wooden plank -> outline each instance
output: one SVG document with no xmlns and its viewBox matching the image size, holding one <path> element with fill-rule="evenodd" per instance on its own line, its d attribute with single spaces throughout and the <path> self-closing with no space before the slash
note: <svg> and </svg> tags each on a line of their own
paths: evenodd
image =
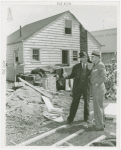
<svg viewBox="0 0 121 150">
<path fill-rule="evenodd" d="M 64 125 L 56 128 L 43 134 L 33 138 L 21 143 L 18 145 L 16 146 L 25 146 L 35 142 L 44 138 L 52 134 L 61 129 L 66 128 L 70 128 L 70 127 L 82 125 L 82 123 L 78 123 L 80 124 L 74 124 L 70 126 L 71 125 Z M 54 121 L 50 121 L 49 123 L 53 122 Z M 43 123 L 42 127 L 44 125 Z M 48 124 L 48 123 L 47 122 L 47 124 Z M 46 124 L 45 123 L 45 125 L 46 125 Z"/>
<path fill-rule="evenodd" d="M 49 112 L 54 112 L 58 114 L 62 114 L 63 113 L 62 108 L 54 108 L 52 104 L 49 99 L 50 98 L 48 98 L 44 96 L 42 96 L 43 100 L 45 103 L 47 107 Z"/>
<path fill-rule="evenodd" d="M 96 142 L 98 142 L 105 139 L 107 137 L 105 135 L 101 135 L 101 136 L 89 143 L 84 146 L 84 147 L 89 146 L 93 143 Z"/>
<path fill-rule="evenodd" d="M 110 136 L 116 137 L 116 133 L 112 132 L 111 131 Z"/>
<path fill-rule="evenodd" d="M 82 129 L 74 133 L 63 139 L 56 143 L 50 146 L 57 146 L 61 145 L 66 142 L 79 135 L 79 134 L 84 132 L 86 130 Z"/>
<path fill-rule="evenodd" d="M 45 96 L 49 98 L 52 98 L 52 95 L 39 89 L 38 89 L 26 81 L 22 79 L 19 77 L 19 80 L 24 83 L 31 87 L 38 92 Z"/>
<path fill-rule="evenodd" d="M 21 143 L 18 145 L 16 146 L 25 146 L 37 141 L 46 137 L 54 133 L 60 129 L 68 127 L 68 125 L 64 125 L 59 127 L 58 127 L 52 130 L 38 136 L 33 138 Z"/>
<path fill-rule="evenodd" d="M 74 145 L 68 142 L 65 142 L 65 144 L 67 144 L 69 146 L 74 146 Z"/>
</svg>

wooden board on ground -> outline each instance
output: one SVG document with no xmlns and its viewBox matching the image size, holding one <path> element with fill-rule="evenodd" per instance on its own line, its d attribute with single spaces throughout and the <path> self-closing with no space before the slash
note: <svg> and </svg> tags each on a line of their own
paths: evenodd
<svg viewBox="0 0 121 150">
<path fill-rule="evenodd" d="M 19 77 L 19 80 L 24 83 L 31 87 L 38 92 L 47 97 L 52 98 L 53 97 L 50 93 L 43 91 L 42 91 L 39 89 L 38 89 L 31 84 L 24 80 Z"/>
<path fill-rule="evenodd" d="M 66 142 L 79 135 L 79 134 L 84 132 L 86 130 L 82 129 L 74 133 L 63 139 L 52 145 L 50 146 L 59 146 Z"/>
<path fill-rule="evenodd" d="M 52 104 L 49 99 L 50 98 L 48 98 L 44 96 L 42 96 L 43 99 L 47 107 L 49 112 L 51 112 L 55 113 L 53 112 L 61 114 L 63 113 L 62 108 L 54 108 Z"/>
<path fill-rule="evenodd" d="M 104 113 L 106 118 L 116 118 L 117 108 L 117 104 L 115 103 L 111 103 L 105 108 Z"/>
<path fill-rule="evenodd" d="M 52 130 L 38 136 L 33 138 L 21 143 L 18 145 L 16 146 L 25 146 L 37 141 L 46 137 L 54 133 L 60 129 L 65 128 L 69 127 L 67 126 L 69 125 L 64 125 L 59 127 L 58 127 Z"/>
<path fill-rule="evenodd" d="M 25 83 L 21 82 L 14 82 L 14 87 L 19 88 L 25 86 Z"/>
<path fill-rule="evenodd" d="M 35 137 L 26 141 L 19 144 L 16 146 L 25 146 L 35 142 L 44 138 L 56 132 L 61 129 L 67 128 L 71 128 L 73 126 L 78 126 L 82 124 L 81 122 L 80 124 L 76 124 L 69 126 L 71 125 L 63 125 L 54 129 L 42 134 Z M 41 127 L 42 127 L 42 126 L 41 125 Z"/>
<path fill-rule="evenodd" d="M 43 113 L 43 116 L 48 119 L 51 120 L 55 121 L 56 122 L 63 122 L 64 120 L 62 116 L 59 115 L 61 114 L 56 114 L 58 113 L 54 114 L 50 113 L 46 111 L 46 112 Z"/>
<path fill-rule="evenodd" d="M 93 143 L 96 142 L 98 142 L 105 139 L 106 137 L 107 136 L 103 135 L 101 136 L 89 143 L 85 145 L 86 146 L 84 147 L 89 146 Z"/>
</svg>

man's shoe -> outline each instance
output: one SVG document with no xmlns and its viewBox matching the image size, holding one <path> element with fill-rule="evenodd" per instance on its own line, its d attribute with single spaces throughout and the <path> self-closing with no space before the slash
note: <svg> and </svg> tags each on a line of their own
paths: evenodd
<svg viewBox="0 0 121 150">
<path fill-rule="evenodd" d="M 66 123 L 66 124 L 71 125 L 69 124 L 73 123 L 67 120 Z"/>
</svg>

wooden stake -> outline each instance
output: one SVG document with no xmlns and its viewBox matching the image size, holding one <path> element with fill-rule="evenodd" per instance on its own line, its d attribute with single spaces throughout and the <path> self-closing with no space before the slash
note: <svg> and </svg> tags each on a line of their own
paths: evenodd
<svg viewBox="0 0 121 150">
<path fill-rule="evenodd" d="M 107 136 L 103 135 L 101 136 L 89 143 L 84 146 L 84 147 L 89 146 L 93 143 L 96 142 L 98 142 L 105 139 L 106 137 Z"/>
<path fill-rule="evenodd" d="M 79 135 L 79 134 L 84 132 L 86 130 L 82 129 L 78 131 L 63 139 L 56 143 L 50 146 L 57 146 L 61 145 L 69 140 L 70 140 L 75 137 Z"/>
</svg>

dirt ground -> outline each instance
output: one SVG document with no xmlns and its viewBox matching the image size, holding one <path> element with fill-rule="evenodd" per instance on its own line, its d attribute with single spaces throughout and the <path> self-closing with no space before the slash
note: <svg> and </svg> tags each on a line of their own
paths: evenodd
<svg viewBox="0 0 121 150">
<path fill-rule="evenodd" d="M 41 94 L 35 91 L 31 88 L 27 86 L 26 86 L 19 89 L 17 89 L 9 93 L 14 93 L 14 95 L 11 101 L 7 102 L 6 107 L 8 111 L 6 115 L 6 145 L 9 146 L 13 145 L 18 144 L 31 138 L 44 133 L 59 126 L 64 125 L 68 115 L 70 107 L 72 101 L 71 92 L 61 91 L 62 94 L 53 95 L 53 97 L 51 101 L 54 107 L 59 108 L 63 108 L 63 114 L 64 122 L 61 123 L 53 122 L 43 116 L 43 112 L 48 110 L 41 98 Z M 106 126 L 105 130 L 102 132 L 98 132 L 94 131 L 90 128 L 85 129 L 83 125 L 86 124 L 83 122 L 83 118 L 84 104 L 83 99 L 81 99 L 77 113 L 73 123 L 82 123 L 82 125 L 74 127 L 71 127 L 67 129 L 63 129 L 59 131 L 52 136 L 50 136 L 46 137 L 46 140 L 44 139 L 41 140 L 31 144 L 30 146 L 49 146 L 62 139 L 79 130 L 84 128 L 85 132 L 77 137 L 73 139 L 69 142 L 76 146 L 83 146 L 89 142 L 103 134 L 107 136 L 109 136 L 111 131 L 112 132 L 116 132 L 116 125 L 112 123 L 112 120 L 106 120 L 105 124 Z M 90 104 L 90 112 L 93 111 L 93 100 L 91 97 Z M 111 102 L 115 102 L 110 100 L 105 100 L 104 103 L 104 107 L 105 107 Z M 13 83 L 11 83 L 7 82 L 7 89 L 12 89 Z M 94 119 L 93 112 L 91 116 L 90 114 L 90 120 Z M 13 108 L 15 108 L 11 111 L 9 111 Z"/>
</svg>

